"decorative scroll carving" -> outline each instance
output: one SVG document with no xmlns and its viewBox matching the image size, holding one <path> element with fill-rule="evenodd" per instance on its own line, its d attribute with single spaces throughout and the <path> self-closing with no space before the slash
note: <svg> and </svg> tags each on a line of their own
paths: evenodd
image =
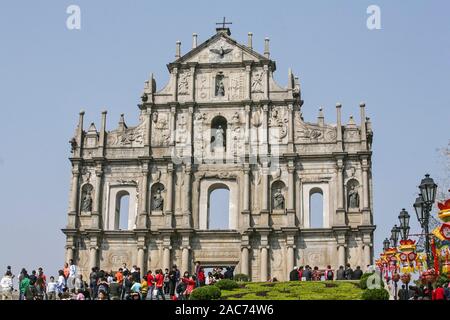
<svg viewBox="0 0 450 320">
<path fill-rule="evenodd" d="M 109 146 L 131 146 L 136 147 L 143 146 L 144 138 L 144 129 L 146 124 L 144 120 L 139 126 L 127 128 L 122 131 L 112 131 L 108 133 L 108 137 L 107 141 Z"/>
<path fill-rule="evenodd" d="M 335 142 L 337 137 L 337 132 L 335 127 L 330 125 L 320 126 L 316 124 L 304 122 L 301 118 L 300 114 L 296 113 L 295 118 L 295 141 L 298 143 L 307 143 L 330 142 Z"/>
<path fill-rule="evenodd" d="M 178 83 L 178 94 L 181 95 L 188 95 L 189 93 L 190 81 L 191 73 L 190 71 L 186 71 L 181 73 L 180 74 L 180 75 Z"/>
<path fill-rule="evenodd" d="M 154 112 L 152 118 L 153 123 L 152 127 L 154 128 L 152 136 L 152 144 L 156 146 L 166 146 L 169 144 L 170 140 L 170 130 L 168 120 L 168 115 L 169 114 L 165 113 L 158 114 L 158 112 Z"/>
</svg>

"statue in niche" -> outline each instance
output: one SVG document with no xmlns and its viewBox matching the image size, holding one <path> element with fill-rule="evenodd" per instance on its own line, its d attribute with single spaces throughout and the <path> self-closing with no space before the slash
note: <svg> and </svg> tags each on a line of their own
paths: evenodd
<svg viewBox="0 0 450 320">
<path fill-rule="evenodd" d="M 216 94 L 214 95 L 222 97 L 225 96 L 225 89 L 223 79 L 224 79 L 223 75 L 218 75 L 216 78 Z"/>
<path fill-rule="evenodd" d="M 157 189 L 154 195 L 153 194 L 152 205 L 152 210 L 161 211 L 163 210 L 164 200 L 161 194 L 161 189 Z"/>
<path fill-rule="evenodd" d="M 359 208 L 359 195 L 354 185 L 352 185 L 351 188 L 348 193 L 348 207 L 351 208 Z"/>
<path fill-rule="evenodd" d="M 273 195 L 273 209 L 276 210 L 284 209 L 285 201 L 283 194 L 282 196 L 281 188 L 276 188 Z"/>
<path fill-rule="evenodd" d="M 216 130 L 215 137 L 215 142 L 214 147 L 217 148 L 223 148 L 224 146 L 224 131 L 221 125 L 220 124 Z"/>
<path fill-rule="evenodd" d="M 156 110 L 152 115 L 152 120 L 155 124 L 158 120 L 158 113 Z"/>
<path fill-rule="evenodd" d="M 82 202 L 81 209 L 82 212 L 91 212 L 92 210 L 92 203 L 91 190 L 89 189 L 88 188 L 85 192 Z"/>
</svg>

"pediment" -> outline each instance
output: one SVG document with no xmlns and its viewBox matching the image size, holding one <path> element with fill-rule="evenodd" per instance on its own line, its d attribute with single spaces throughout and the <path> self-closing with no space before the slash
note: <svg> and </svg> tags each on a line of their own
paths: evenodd
<svg viewBox="0 0 450 320">
<path fill-rule="evenodd" d="M 173 62 L 176 63 L 237 63 L 245 61 L 252 61 L 256 62 L 263 61 L 267 61 L 268 59 L 244 45 L 237 43 L 234 39 L 223 33 L 218 33 L 175 61 Z"/>
</svg>

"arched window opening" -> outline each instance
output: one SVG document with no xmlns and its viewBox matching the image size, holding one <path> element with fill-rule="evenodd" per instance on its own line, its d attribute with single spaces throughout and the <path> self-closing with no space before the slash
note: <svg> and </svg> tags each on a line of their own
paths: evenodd
<svg viewBox="0 0 450 320">
<path fill-rule="evenodd" d="M 281 181 L 276 181 L 272 184 L 271 193 L 271 197 L 272 201 L 271 204 L 272 210 L 278 211 L 280 210 L 284 210 L 285 208 L 285 184 Z"/>
<path fill-rule="evenodd" d="M 313 228 L 323 228 L 324 226 L 324 218 L 323 220 L 324 212 L 323 193 L 321 189 L 315 188 L 310 191 L 310 197 L 309 201 L 310 207 L 310 227 Z"/>
<path fill-rule="evenodd" d="M 223 185 L 218 185 L 212 187 L 209 192 L 208 203 L 208 218 L 207 229 L 214 230 L 223 230 L 230 229 L 229 221 L 230 216 L 229 212 L 230 210 L 229 200 L 230 202 L 230 192 L 227 186 Z"/>
<path fill-rule="evenodd" d="M 211 125 L 211 141 L 210 139 L 211 146 L 211 150 L 214 151 L 225 151 L 226 149 L 227 124 L 227 120 L 222 116 L 217 116 L 212 120 Z"/>
<path fill-rule="evenodd" d="M 130 198 L 130 194 L 126 191 L 122 191 L 117 193 L 116 203 L 116 207 L 115 230 L 128 230 L 129 228 L 129 224 Z"/>
</svg>

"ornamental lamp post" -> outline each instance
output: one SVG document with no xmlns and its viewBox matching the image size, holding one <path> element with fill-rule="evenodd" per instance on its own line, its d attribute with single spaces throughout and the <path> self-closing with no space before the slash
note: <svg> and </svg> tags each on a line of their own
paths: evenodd
<svg viewBox="0 0 450 320">
<path fill-rule="evenodd" d="M 390 247 L 390 243 L 389 239 L 386 238 L 383 242 L 383 247 L 384 251 L 387 251 Z"/>
<path fill-rule="evenodd" d="M 432 207 L 436 197 L 437 186 L 434 181 L 427 173 L 421 181 L 419 188 L 422 202 L 417 198 L 414 206 L 419 221 L 425 234 L 425 247 L 427 258 L 427 268 L 430 268 L 431 264 L 431 258 L 429 236 L 429 220 Z"/>
<path fill-rule="evenodd" d="M 400 226 L 399 231 L 401 232 L 402 240 L 407 240 L 409 236 L 409 232 L 410 228 L 409 226 L 410 216 L 407 211 L 403 208 L 398 217 L 400 222 Z"/>
<path fill-rule="evenodd" d="M 397 247 L 399 235 L 400 233 L 400 228 L 395 225 L 394 226 L 391 230 L 391 238 L 390 238 L 392 242 L 392 247 Z"/>
</svg>

